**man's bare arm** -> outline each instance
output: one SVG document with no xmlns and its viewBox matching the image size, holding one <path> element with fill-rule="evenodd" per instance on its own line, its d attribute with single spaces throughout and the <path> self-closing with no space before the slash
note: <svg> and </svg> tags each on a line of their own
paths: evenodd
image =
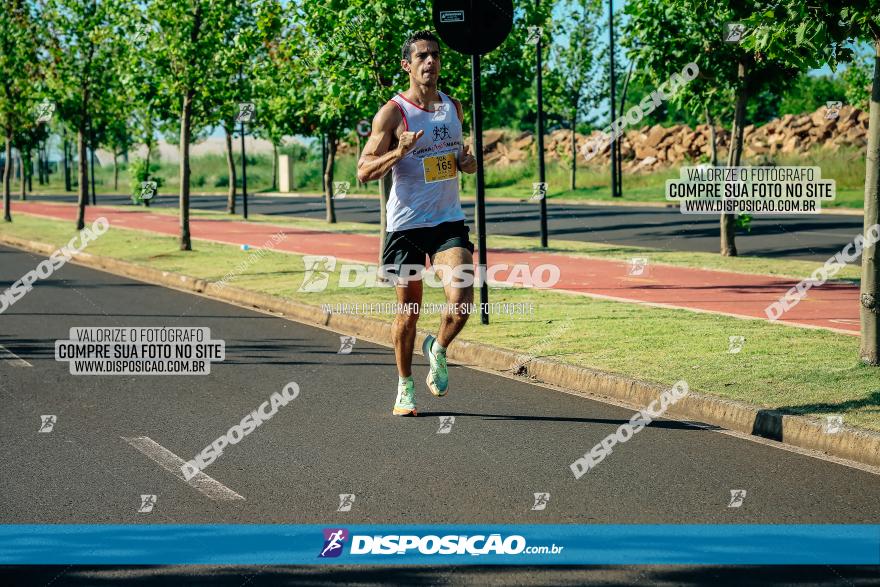
<svg viewBox="0 0 880 587">
<path fill-rule="evenodd" d="M 380 109 L 373 120 L 371 135 L 364 148 L 358 164 L 357 172 L 358 180 L 363 183 L 380 179 L 413 148 L 417 140 L 423 135 L 423 131 L 415 133 L 409 131 L 401 133 L 399 138 L 395 137 L 395 132 L 402 119 L 398 109 L 394 104 L 388 103 Z M 390 147 L 396 143 L 395 149 Z"/>
</svg>

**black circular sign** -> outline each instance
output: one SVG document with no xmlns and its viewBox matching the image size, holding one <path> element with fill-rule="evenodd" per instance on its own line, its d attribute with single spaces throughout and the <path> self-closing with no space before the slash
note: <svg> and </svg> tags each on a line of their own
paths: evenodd
<svg viewBox="0 0 880 587">
<path fill-rule="evenodd" d="M 458 52 L 470 55 L 489 53 L 500 45 L 511 31 L 513 22 L 513 0 L 433 0 L 433 22 L 438 34 L 447 45 Z"/>
<path fill-rule="evenodd" d="M 358 135 L 362 137 L 366 137 L 370 136 L 371 132 L 371 125 L 370 121 L 366 119 L 361 119 L 356 126 L 356 131 Z"/>
</svg>

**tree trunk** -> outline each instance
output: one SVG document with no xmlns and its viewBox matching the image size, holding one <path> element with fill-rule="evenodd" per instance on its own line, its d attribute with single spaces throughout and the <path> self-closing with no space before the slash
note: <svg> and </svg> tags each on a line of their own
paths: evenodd
<svg viewBox="0 0 880 587">
<path fill-rule="evenodd" d="M 114 191 L 118 191 L 118 160 L 117 162 L 118 155 L 116 151 L 114 151 L 113 156 L 113 162 L 114 184 Z"/>
<path fill-rule="evenodd" d="M 235 214 L 236 202 L 236 168 L 233 155 L 232 142 L 232 134 L 224 122 L 225 143 L 227 166 L 228 170 L 229 182 L 227 198 L 227 213 L 231 214 Z"/>
<path fill-rule="evenodd" d="M 728 154 L 727 167 L 736 167 L 740 165 L 743 146 L 743 134 L 745 122 L 745 111 L 748 95 L 745 85 L 746 69 L 744 62 L 740 62 L 738 66 L 738 79 L 739 85 L 737 91 L 733 126 Z M 722 256 L 737 256 L 737 251 L 735 243 L 735 232 L 736 228 L 735 215 L 722 213 L 720 221 L 720 252 Z"/>
<path fill-rule="evenodd" d="M 147 150 L 145 163 L 146 165 L 146 180 L 150 181 L 151 177 L 150 170 L 150 165 L 152 150 L 153 146 L 152 141 L 148 141 L 147 146 L 146 144 Z M 143 202 L 145 207 L 150 207 L 150 200 L 144 200 Z"/>
<path fill-rule="evenodd" d="M 356 134 L 356 158 L 355 156 L 356 167 L 361 155 L 361 144 L 362 142 L 360 134 Z M 359 179 L 356 179 L 356 184 L 359 190 L 363 189 L 366 184 L 361 183 Z"/>
<path fill-rule="evenodd" d="M 63 142 L 63 167 L 65 191 L 68 192 L 72 191 L 70 170 L 69 151 L 70 147 L 66 132 L 65 132 Z"/>
<path fill-rule="evenodd" d="M 82 230 L 85 226 L 84 218 L 88 197 L 88 164 L 86 148 L 85 128 L 80 128 L 77 133 L 78 151 L 79 155 L 78 162 L 78 205 L 77 230 Z"/>
<path fill-rule="evenodd" d="M 25 165 L 24 153 L 20 147 L 18 150 L 18 155 L 19 167 L 21 171 L 20 178 L 20 201 L 26 201 L 27 174 Z"/>
<path fill-rule="evenodd" d="M 26 168 L 27 186 L 27 191 L 31 193 L 33 192 L 32 182 L 33 172 L 33 163 L 32 152 L 29 148 L 26 153 L 26 163 L 25 170 Z"/>
<path fill-rule="evenodd" d="M 577 157 L 576 134 L 576 130 L 575 126 L 576 116 L 574 113 L 571 119 L 571 134 L 572 148 L 571 153 L 572 157 L 571 166 L 570 190 L 574 191 L 576 188 L 576 165 Z"/>
<path fill-rule="evenodd" d="M 329 134 L 327 143 L 328 151 L 326 159 L 326 166 L 324 172 L 325 198 L 326 208 L 326 221 L 329 223 L 336 223 L 336 218 L 333 197 L 334 193 L 333 178 L 333 171 L 338 141 L 334 134 Z"/>
<path fill-rule="evenodd" d="M 273 140 L 273 147 L 272 186 L 272 192 L 277 191 L 278 187 L 278 150 L 277 145 Z"/>
<path fill-rule="evenodd" d="M 96 200 L 95 179 L 94 175 L 95 159 L 94 147 L 93 144 L 90 148 L 90 158 L 89 162 L 91 189 L 91 201 L 92 205 L 96 205 Z"/>
<path fill-rule="evenodd" d="M 192 93 L 189 89 L 183 96 L 182 103 L 180 145 L 180 194 L 179 198 L 180 220 L 180 250 L 187 251 L 192 251 L 189 218 L 190 184 L 190 175 L 189 146 L 191 135 Z"/>
<path fill-rule="evenodd" d="M 327 161 L 327 152 L 325 135 L 322 132 L 321 137 L 322 163 L 322 169 L 326 169 Z M 326 173 L 322 173 L 322 192 L 326 192 Z"/>
<path fill-rule="evenodd" d="M 3 176 L 3 197 L 4 221 L 8 222 L 12 222 L 10 204 L 11 194 L 10 190 L 11 168 L 11 162 L 12 154 L 11 149 L 13 136 L 11 128 L 7 128 L 5 139 L 5 152 Z"/>
<path fill-rule="evenodd" d="M 863 248 L 862 261 L 860 308 L 861 336 L 860 357 L 862 362 L 875 366 L 880 366 L 880 302 L 880 257 L 877 253 L 879 244 Z M 880 224 L 880 39 L 875 44 L 875 54 L 873 80 L 870 104 L 864 204 L 864 228 L 866 239 L 869 228 Z"/>
<path fill-rule="evenodd" d="M 706 122 L 709 127 L 710 137 L 710 150 L 711 164 L 714 168 L 718 166 L 717 147 L 716 131 L 715 129 L 714 120 L 710 113 L 708 106 L 704 108 Z"/>
<path fill-rule="evenodd" d="M 38 185 L 44 185 L 44 158 L 43 156 L 44 152 L 43 145 L 39 144 L 36 151 L 37 157 L 37 165 L 36 165 L 38 180 Z"/>
</svg>

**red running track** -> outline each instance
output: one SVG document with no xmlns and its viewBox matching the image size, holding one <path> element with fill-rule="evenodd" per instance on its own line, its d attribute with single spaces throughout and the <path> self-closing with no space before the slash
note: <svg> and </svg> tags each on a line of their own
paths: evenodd
<svg viewBox="0 0 880 587">
<path fill-rule="evenodd" d="M 553 289 L 600 298 L 750 318 L 767 319 L 765 308 L 797 283 L 791 279 L 717 271 L 685 268 L 649 263 L 642 275 L 630 275 L 631 263 L 555 254 L 489 249 L 489 265 L 527 263 L 533 268 L 541 264 L 553 264 L 559 267 L 561 278 Z M 379 240 L 372 236 L 287 228 L 271 224 L 191 218 L 192 238 L 239 245 L 248 244 L 253 247 L 271 246 L 273 234 L 282 233 L 288 237 L 276 244 L 274 249 L 294 253 L 331 256 L 368 264 L 377 264 Z M 779 322 L 787 325 L 829 329 L 855 335 L 859 334 L 859 287 L 848 284 L 828 284 L 808 290 L 808 296 L 781 317 Z M 179 232 L 178 217 L 147 212 L 142 208 L 123 210 L 90 205 L 86 212 L 89 223 L 100 215 L 106 217 L 112 226 L 176 236 Z M 76 211 L 75 205 L 16 201 L 11 204 L 14 212 L 73 221 Z M 507 272 L 499 272 L 497 277 L 503 280 Z"/>
</svg>

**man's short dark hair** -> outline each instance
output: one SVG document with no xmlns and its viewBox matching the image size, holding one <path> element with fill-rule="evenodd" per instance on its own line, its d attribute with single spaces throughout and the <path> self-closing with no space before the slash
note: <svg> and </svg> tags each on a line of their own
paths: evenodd
<svg viewBox="0 0 880 587">
<path fill-rule="evenodd" d="M 402 49 L 402 58 L 408 62 L 411 62 L 411 45 L 418 41 L 431 41 L 435 43 L 439 46 L 439 39 L 429 30 L 423 30 L 413 33 L 404 43 Z"/>
</svg>

